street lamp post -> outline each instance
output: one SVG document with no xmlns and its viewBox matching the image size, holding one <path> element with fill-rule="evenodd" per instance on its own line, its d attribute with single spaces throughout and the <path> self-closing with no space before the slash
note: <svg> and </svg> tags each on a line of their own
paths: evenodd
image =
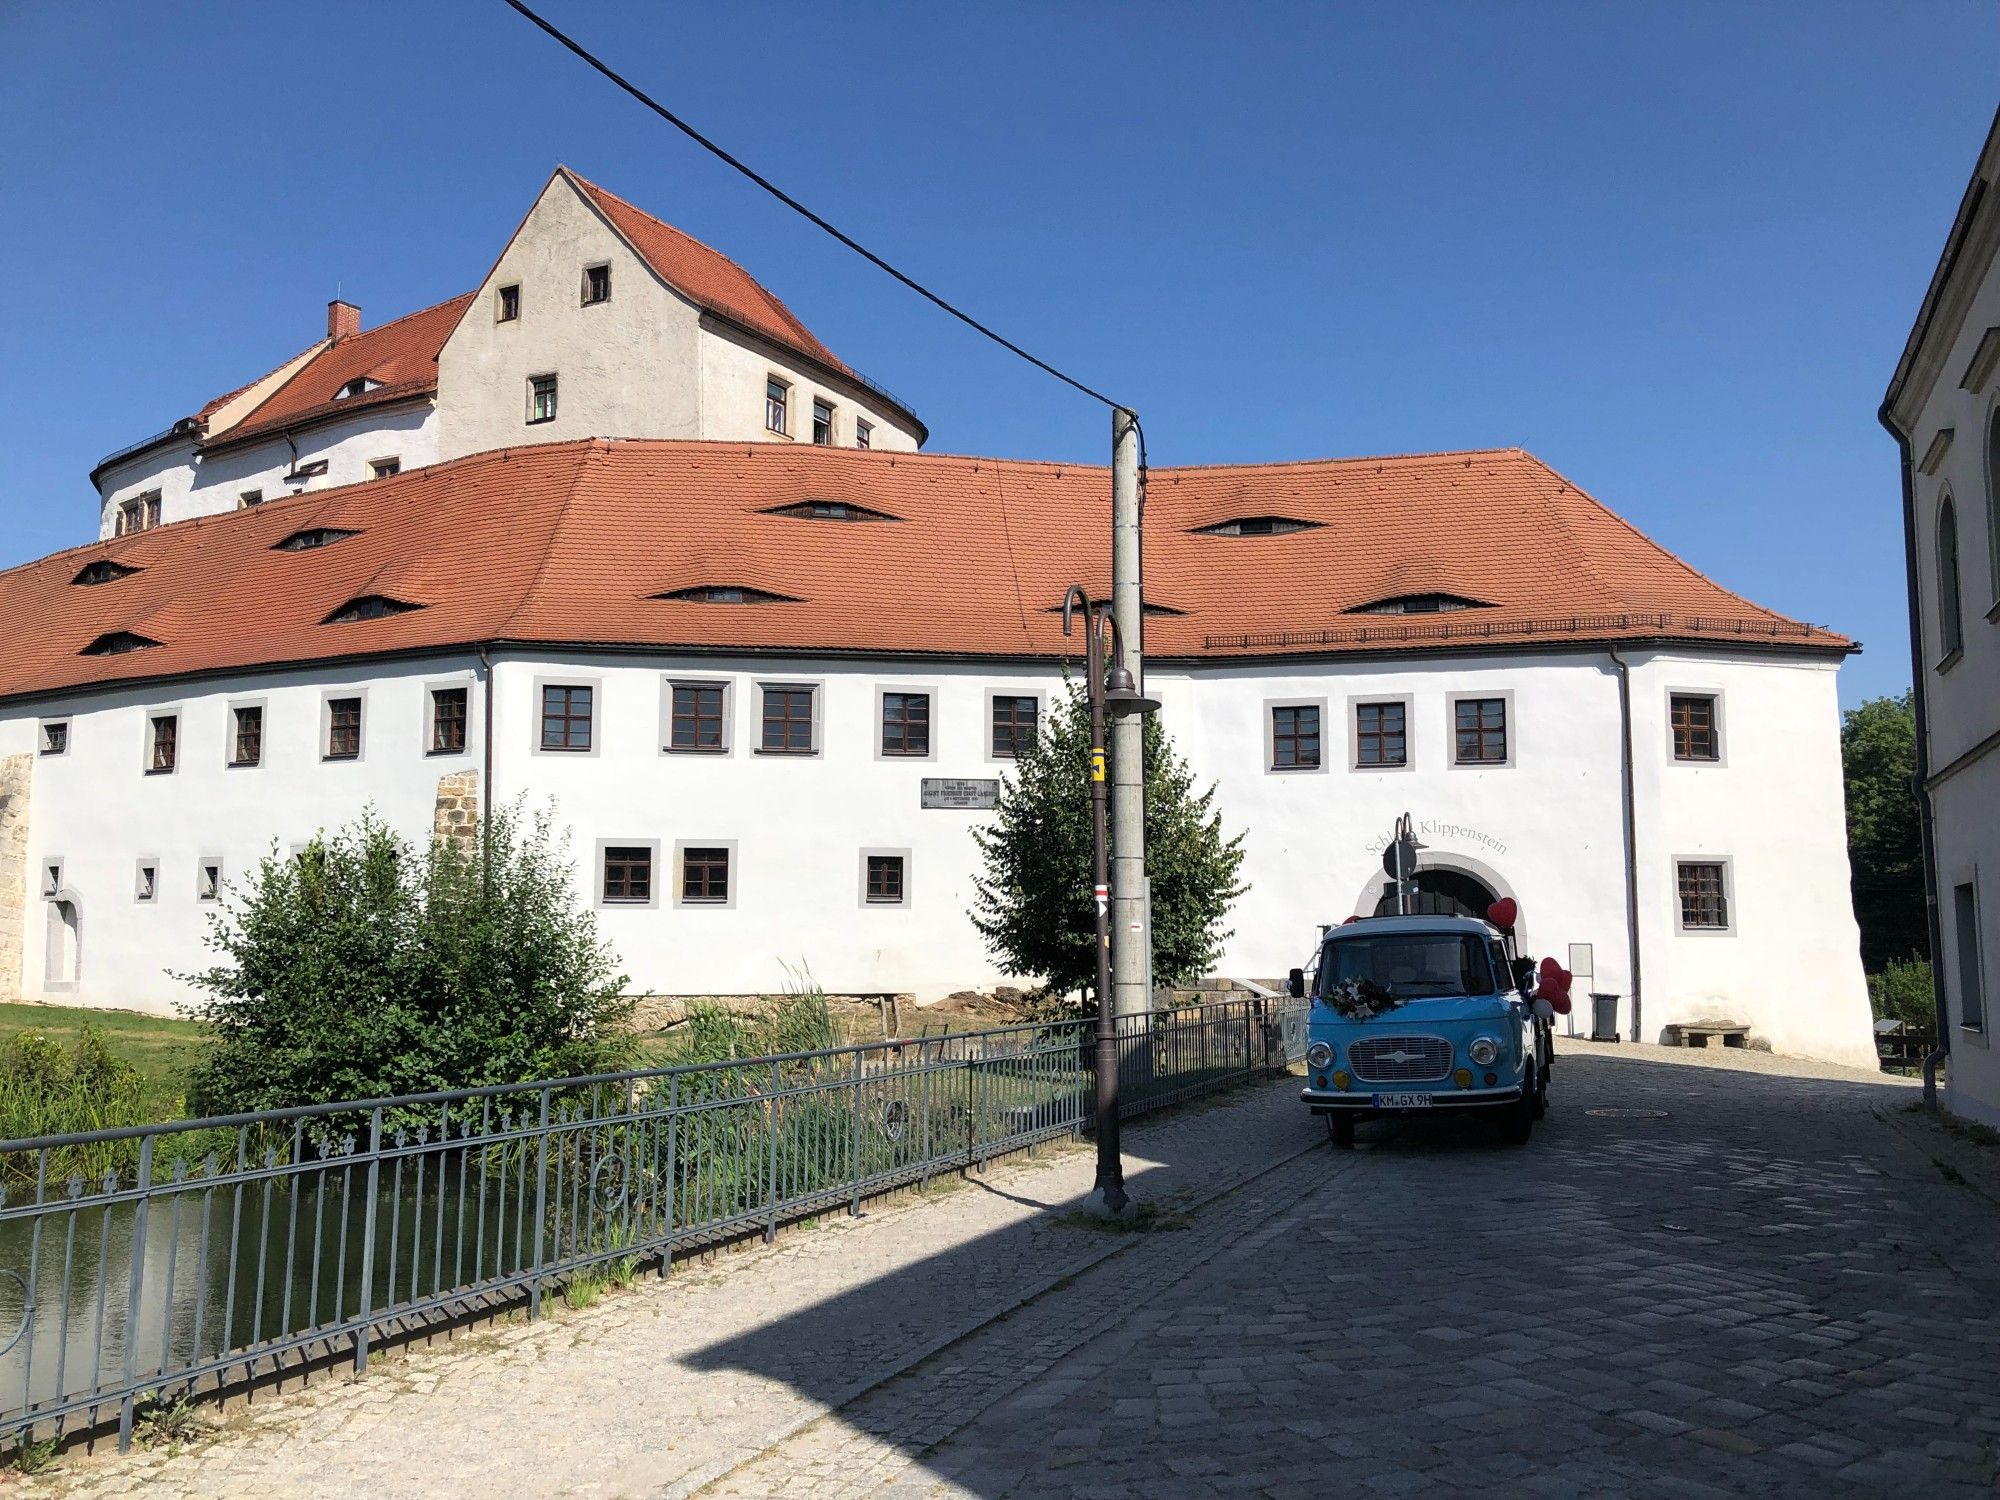
<svg viewBox="0 0 2000 1500">
<path fill-rule="evenodd" d="M 1081 610 L 1085 628 L 1085 676 L 1090 725 L 1090 781 L 1097 1006 L 1095 1134 L 1098 1160 L 1091 1207 L 1109 1217 L 1127 1214 L 1131 1203 L 1124 1187 L 1120 1146 L 1119 1051 L 1112 973 L 1108 842 L 1106 836 L 1106 713 L 1120 717 L 1155 712 L 1160 704 L 1139 692 L 1125 666 L 1116 620 L 1107 605 L 1094 605 L 1081 587 L 1072 585 L 1063 604 L 1063 634 L 1072 634 L 1072 610 Z M 1103 626 L 1109 624 L 1113 643 L 1107 672 L 1103 644 Z"/>
</svg>

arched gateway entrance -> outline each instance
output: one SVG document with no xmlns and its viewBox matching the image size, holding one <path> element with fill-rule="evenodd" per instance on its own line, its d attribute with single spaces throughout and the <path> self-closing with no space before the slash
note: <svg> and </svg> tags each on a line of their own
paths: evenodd
<svg viewBox="0 0 2000 1500">
<path fill-rule="evenodd" d="M 1456 868 L 1419 868 L 1415 877 L 1416 890 L 1413 896 L 1410 914 L 1457 916 L 1483 918 L 1488 908 L 1498 897 L 1498 893 L 1477 877 Z M 1397 898 L 1394 886 L 1390 884 L 1376 901 L 1374 916 L 1397 915 Z"/>
</svg>

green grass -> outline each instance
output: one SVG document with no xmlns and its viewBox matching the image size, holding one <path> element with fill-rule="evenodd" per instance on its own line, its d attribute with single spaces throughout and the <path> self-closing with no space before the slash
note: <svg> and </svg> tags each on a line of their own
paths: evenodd
<svg viewBox="0 0 2000 1500">
<path fill-rule="evenodd" d="M 0 1004 L 0 1043 L 22 1032 L 37 1031 L 68 1048 L 86 1024 L 96 1026 L 113 1055 L 137 1068 L 144 1081 L 143 1097 L 149 1119 L 167 1121 L 185 1114 L 182 1076 L 207 1043 L 202 1026 L 190 1020 L 103 1009 L 22 1004 Z"/>
</svg>

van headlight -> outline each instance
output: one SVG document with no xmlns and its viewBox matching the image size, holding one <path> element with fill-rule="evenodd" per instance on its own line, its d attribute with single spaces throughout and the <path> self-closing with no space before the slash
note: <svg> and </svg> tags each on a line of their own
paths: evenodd
<svg viewBox="0 0 2000 1500">
<path fill-rule="evenodd" d="M 1324 1069 L 1330 1067 L 1336 1055 L 1335 1047 L 1323 1041 L 1311 1044 L 1306 1055 L 1307 1064 L 1314 1069 Z"/>
<path fill-rule="evenodd" d="M 1468 1055 L 1473 1063 L 1481 1068 L 1491 1066 L 1499 1056 L 1500 1046 L 1496 1040 L 1488 1037 L 1480 1037 L 1473 1040 L 1468 1047 Z"/>
</svg>

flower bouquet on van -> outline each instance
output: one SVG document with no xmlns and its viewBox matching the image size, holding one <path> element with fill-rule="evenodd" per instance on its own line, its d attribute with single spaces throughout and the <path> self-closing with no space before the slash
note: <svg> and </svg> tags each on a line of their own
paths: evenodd
<svg viewBox="0 0 2000 1500">
<path fill-rule="evenodd" d="M 1329 986 L 1325 1000 L 1341 1016 L 1349 1021 L 1365 1022 L 1388 1012 L 1402 1002 L 1390 990 L 1366 977 L 1354 977 Z"/>
</svg>

